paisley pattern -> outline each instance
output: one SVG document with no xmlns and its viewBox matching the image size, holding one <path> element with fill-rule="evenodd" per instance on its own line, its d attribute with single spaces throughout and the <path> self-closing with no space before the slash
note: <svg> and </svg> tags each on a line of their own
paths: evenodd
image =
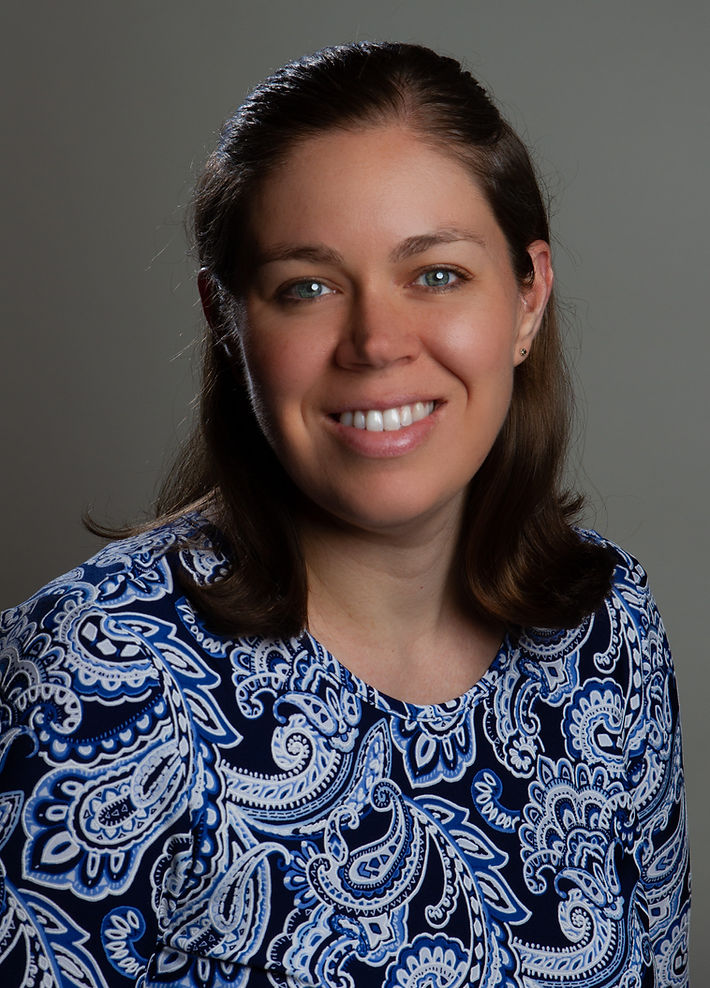
<svg viewBox="0 0 710 988">
<path fill-rule="evenodd" d="M 231 640 L 210 629 L 179 588 L 181 570 L 204 582 L 221 578 L 227 564 L 196 518 L 112 546 L 0 618 L 0 983 L 35 988 L 112 988 L 116 986 L 336 988 L 506 988 L 687 986 L 689 874 L 680 736 L 674 676 L 663 629 L 640 566 L 618 548 L 614 588 L 600 610 L 572 631 L 528 629 L 507 637 L 487 674 L 465 695 L 449 703 L 419 707 L 384 696 L 349 673 L 307 633 L 288 641 Z"/>
</svg>

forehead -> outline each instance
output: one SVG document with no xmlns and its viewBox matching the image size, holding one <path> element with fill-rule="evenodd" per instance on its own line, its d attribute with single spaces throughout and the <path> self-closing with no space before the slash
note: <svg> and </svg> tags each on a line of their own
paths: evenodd
<svg viewBox="0 0 710 988">
<path fill-rule="evenodd" d="M 478 180 L 457 154 L 444 150 L 405 126 L 392 124 L 333 131 L 309 137 L 298 143 L 263 181 L 252 198 L 250 213 L 253 234 L 262 246 L 275 240 L 326 239 L 358 231 L 374 239 L 380 236 L 399 239 L 442 227 L 481 227 L 481 235 L 503 237 Z"/>
</svg>

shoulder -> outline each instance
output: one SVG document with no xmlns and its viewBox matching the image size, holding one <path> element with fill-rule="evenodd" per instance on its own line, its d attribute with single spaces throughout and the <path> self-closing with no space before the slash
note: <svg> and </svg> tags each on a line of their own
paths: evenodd
<svg viewBox="0 0 710 988">
<path fill-rule="evenodd" d="M 605 549 L 612 564 L 612 573 L 608 591 L 593 612 L 587 615 L 577 626 L 555 629 L 525 628 L 519 640 L 522 656 L 550 666 L 566 685 L 559 694 L 567 696 L 566 688 L 575 691 L 583 688 L 596 696 L 600 689 L 615 691 L 626 697 L 627 710 L 637 710 L 644 705 L 643 696 L 661 681 L 674 682 L 674 671 L 664 627 L 645 570 L 636 558 L 623 548 L 593 530 L 579 530 L 580 537 Z"/>
<path fill-rule="evenodd" d="M 99 787 L 115 768 L 116 777 L 149 780 L 157 764 L 162 766 L 144 813 L 155 796 L 155 819 L 172 820 L 184 809 L 199 759 L 190 739 L 198 734 L 235 740 L 219 711 L 217 662 L 205 646 L 199 618 L 180 586 L 182 571 L 201 581 L 215 580 L 226 565 L 207 530 L 192 518 L 108 545 L 84 564 L 49 583 L 24 603 L 0 615 L 0 768 L 5 786 L 39 794 L 26 813 L 38 812 L 46 787 L 74 771 L 84 787 L 93 779 Z"/>
<path fill-rule="evenodd" d="M 648 706 L 652 694 L 660 689 L 672 706 L 677 707 L 674 668 L 665 630 L 645 569 L 637 559 L 623 548 L 593 531 L 580 531 L 581 536 L 605 547 L 613 558 L 614 567 L 610 589 L 601 605 L 588 621 L 584 652 L 596 676 L 602 671 L 626 681 L 629 710 Z"/>
<path fill-rule="evenodd" d="M 0 613 L 0 638 L 5 638 L 13 627 L 30 623 L 49 633 L 64 622 L 69 614 L 92 607 L 108 612 L 119 612 L 131 607 L 143 608 L 148 604 L 172 599 L 178 589 L 181 574 L 188 574 L 199 583 L 207 583 L 220 578 L 226 572 L 227 564 L 218 547 L 213 533 L 199 516 L 192 515 L 163 526 L 153 528 L 129 538 L 109 543 L 86 562 L 52 580 L 24 602 Z"/>
<path fill-rule="evenodd" d="M 604 601 L 604 606 L 632 611 L 658 612 L 649 584 L 648 574 L 640 562 L 621 546 L 591 529 L 577 529 L 578 533 L 584 540 L 603 547 L 613 563 L 613 569 L 610 589 Z"/>
<path fill-rule="evenodd" d="M 184 634 L 183 612 L 191 612 L 180 585 L 183 574 L 201 582 L 210 582 L 226 571 L 226 562 L 207 527 L 195 516 L 109 544 L 86 562 L 47 584 L 22 604 L 0 613 L 0 729 L 7 729 L 16 718 L 26 723 L 38 709 L 63 708 L 66 728 L 73 719 L 77 692 L 112 705 L 128 698 L 133 701 L 187 663 L 194 665 L 189 637 Z"/>
</svg>

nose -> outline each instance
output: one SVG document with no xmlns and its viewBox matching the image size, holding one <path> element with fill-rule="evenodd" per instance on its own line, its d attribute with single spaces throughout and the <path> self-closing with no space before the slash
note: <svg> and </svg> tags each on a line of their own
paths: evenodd
<svg viewBox="0 0 710 988">
<path fill-rule="evenodd" d="M 421 343 L 412 313 L 406 311 L 406 306 L 380 292 L 362 292 L 353 298 L 348 314 L 348 318 L 336 351 L 336 361 L 342 367 L 354 369 L 381 369 L 393 364 L 415 360 L 421 349 Z"/>
</svg>

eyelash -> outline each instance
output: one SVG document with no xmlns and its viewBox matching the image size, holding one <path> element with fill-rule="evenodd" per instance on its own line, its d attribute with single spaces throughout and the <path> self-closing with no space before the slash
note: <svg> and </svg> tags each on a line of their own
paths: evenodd
<svg viewBox="0 0 710 988">
<path fill-rule="evenodd" d="M 423 289 L 428 292 L 440 293 L 449 292 L 458 288 L 470 279 L 471 275 L 461 269 L 448 265 L 436 265 L 425 268 L 417 274 L 410 284 Z M 277 299 L 284 304 L 298 304 L 314 301 L 331 294 L 335 294 L 335 290 L 331 289 L 325 282 L 317 278 L 306 278 L 294 281 L 280 288 L 277 293 Z M 455 275 L 455 281 L 444 285 L 417 285 L 418 280 L 429 274 L 443 272 Z M 299 298 L 289 293 L 300 286 L 312 286 L 317 285 L 328 290 L 326 292 L 306 298 Z"/>
<path fill-rule="evenodd" d="M 471 278 L 470 274 L 456 267 L 449 265 L 437 265 L 427 267 L 417 274 L 412 283 L 415 284 L 422 278 L 428 274 L 443 272 L 455 275 L 456 280 L 452 283 L 441 285 L 423 285 L 417 286 L 423 288 L 428 291 L 437 293 L 451 291 L 460 287 Z"/>
<path fill-rule="evenodd" d="M 298 304 L 317 300 L 325 295 L 333 294 L 334 290 L 329 287 L 325 282 L 317 278 L 303 278 L 292 282 L 283 286 L 278 290 L 277 295 L 278 301 L 288 304 Z M 311 298 L 298 298 L 288 293 L 300 286 L 312 286 L 317 285 L 328 290 L 326 293 L 312 296 Z"/>
</svg>

